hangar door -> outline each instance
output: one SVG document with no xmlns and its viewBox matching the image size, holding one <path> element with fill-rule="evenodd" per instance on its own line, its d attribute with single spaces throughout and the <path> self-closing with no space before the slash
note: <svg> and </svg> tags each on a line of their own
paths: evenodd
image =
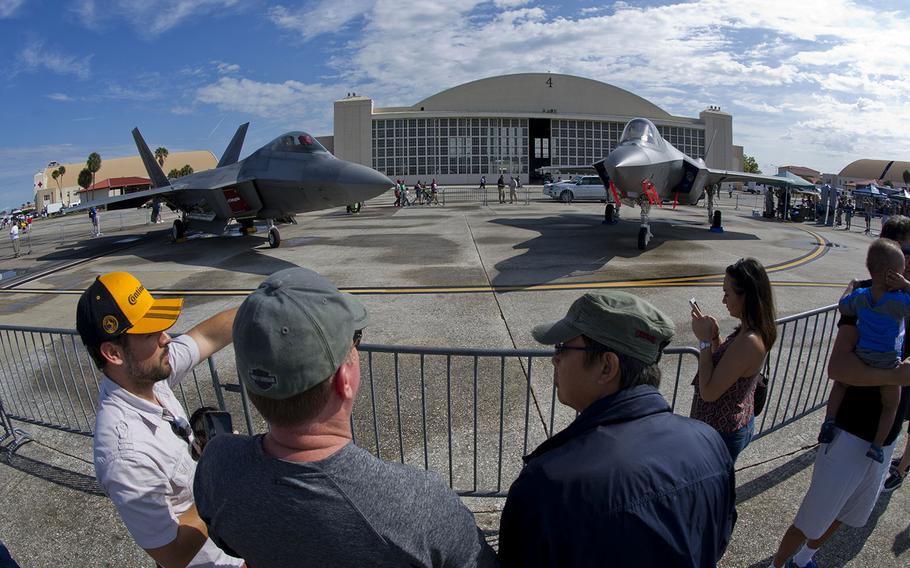
<svg viewBox="0 0 910 568">
<path fill-rule="evenodd" d="M 548 119 L 532 119 L 529 119 L 529 135 L 528 139 L 529 143 L 529 179 L 531 183 L 541 182 L 542 177 L 537 171 L 538 168 L 551 165 L 550 156 L 550 125 L 551 121 Z"/>
</svg>

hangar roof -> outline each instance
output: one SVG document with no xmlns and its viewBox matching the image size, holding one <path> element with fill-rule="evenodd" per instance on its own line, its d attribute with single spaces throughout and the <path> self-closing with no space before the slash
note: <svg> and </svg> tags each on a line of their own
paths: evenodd
<svg viewBox="0 0 910 568">
<path fill-rule="evenodd" d="M 470 82 L 442 91 L 419 102 L 412 108 L 428 111 L 451 111 L 519 113 L 536 113 L 608 115 L 636 116 L 660 119 L 673 119 L 670 114 L 647 100 L 621 88 L 594 80 L 570 75 L 542 73 L 523 73 L 491 77 Z"/>
<path fill-rule="evenodd" d="M 907 172 L 907 178 L 910 179 L 910 161 L 899 161 L 872 159 L 861 159 L 853 162 L 844 167 L 838 175 L 841 177 L 872 179 L 884 181 L 891 181 L 895 183 L 906 184 L 904 177 L 905 172 Z"/>
</svg>

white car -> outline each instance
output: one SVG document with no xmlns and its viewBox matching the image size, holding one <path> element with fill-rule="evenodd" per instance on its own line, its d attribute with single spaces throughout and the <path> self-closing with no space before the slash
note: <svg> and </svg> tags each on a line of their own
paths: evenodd
<svg viewBox="0 0 910 568">
<path fill-rule="evenodd" d="M 565 203 L 570 203 L 577 200 L 594 200 L 606 202 L 608 199 L 608 193 L 601 180 L 598 176 L 576 176 L 572 180 L 545 184 L 544 189 L 544 194 L 561 201 Z M 610 203 L 614 200 L 609 196 Z"/>
</svg>

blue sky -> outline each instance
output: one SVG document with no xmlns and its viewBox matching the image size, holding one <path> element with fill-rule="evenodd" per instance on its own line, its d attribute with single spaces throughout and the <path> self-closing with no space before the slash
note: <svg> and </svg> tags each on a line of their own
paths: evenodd
<svg viewBox="0 0 910 568">
<path fill-rule="evenodd" d="M 778 165 L 799 164 L 834 173 L 858 157 L 910 159 L 905 125 L 910 124 L 910 18 L 904 1 L 800 0 L 649 2 L 538 2 L 531 0 L 459 1 L 393 0 L 107 0 L 0 0 L 0 125 L 0 206 L 16 205 L 33 198 L 32 175 L 49 161 L 81 161 L 94 150 L 106 159 L 135 153 L 129 130 L 138 125 L 150 145 L 178 150 L 209 149 L 218 157 L 238 124 L 251 120 L 246 153 L 285 130 L 304 129 L 319 135 L 332 133 L 332 102 L 352 91 L 372 97 L 378 106 L 410 105 L 438 91 L 479 78 L 508 73 L 549 71 L 590 77 L 637 93 L 676 115 L 693 116 L 709 105 L 718 105 L 734 115 L 734 139 L 769 172 Z"/>
</svg>

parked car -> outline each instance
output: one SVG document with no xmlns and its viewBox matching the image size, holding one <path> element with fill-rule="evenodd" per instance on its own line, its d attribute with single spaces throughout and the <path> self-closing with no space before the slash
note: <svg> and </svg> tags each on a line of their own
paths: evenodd
<svg viewBox="0 0 910 568">
<path fill-rule="evenodd" d="M 602 202 L 613 201 L 612 196 L 609 195 L 601 180 L 598 176 L 576 176 L 570 180 L 551 184 L 545 184 L 544 189 L 544 194 L 549 196 L 554 199 L 567 203 L 574 201 L 585 200 L 596 200 Z"/>
</svg>

